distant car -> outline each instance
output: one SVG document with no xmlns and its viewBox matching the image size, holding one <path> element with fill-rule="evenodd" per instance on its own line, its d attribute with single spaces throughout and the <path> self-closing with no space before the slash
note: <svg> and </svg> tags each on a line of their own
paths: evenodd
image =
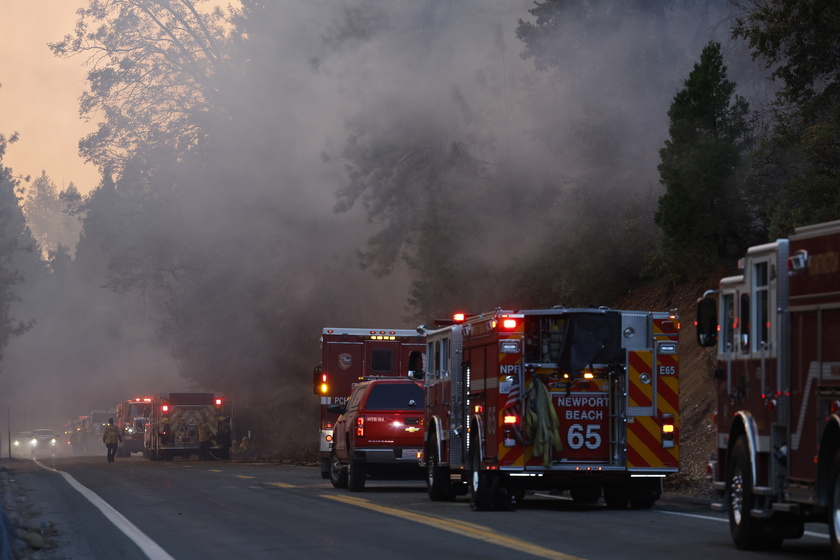
<svg viewBox="0 0 840 560">
<path fill-rule="evenodd" d="M 37 429 L 32 432 L 31 447 L 32 456 L 47 453 L 54 454 L 56 449 L 56 443 L 57 439 L 53 429 Z"/>
<path fill-rule="evenodd" d="M 28 431 L 17 432 L 13 440 L 13 452 L 16 454 L 30 454 L 32 443 L 32 433 Z"/>
<path fill-rule="evenodd" d="M 419 458 L 423 448 L 424 398 L 424 389 L 422 384 L 408 378 L 395 378 L 391 377 L 365 381 L 357 385 L 351 394 L 346 409 L 336 405 L 330 405 L 329 411 L 341 414 L 334 427 L 329 476 L 334 487 L 339 488 L 349 487 L 350 491 L 363 491 L 367 475 L 396 478 L 422 478 L 423 472 L 419 466 Z"/>
</svg>

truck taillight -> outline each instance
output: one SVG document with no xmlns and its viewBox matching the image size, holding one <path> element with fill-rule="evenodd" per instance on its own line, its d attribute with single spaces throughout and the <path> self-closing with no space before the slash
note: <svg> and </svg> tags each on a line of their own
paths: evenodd
<svg viewBox="0 0 840 560">
<path fill-rule="evenodd" d="M 502 328 L 506 330 L 511 330 L 515 329 L 517 325 L 517 321 L 516 319 L 508 318 L 504 318 L 501 323 Z"/>
<path fill-rule="evenodd" d="M 663 414 L 661 418 L 662 442 L 663 448 L 673 448 L 675 445 L 675 418 L 673 414 Z"/>
<path fill-rule="evenodd" d="M 359 416 L 356 420 L 356 424 L 355 433 L 357 437 L 365 437 L 365 420 L 363 416 Z"/>
<path fill-rule="evenodd" d="M 327 375 L 322 373 L 321 377 L 321 381 L 319 389 L 321 393 L 321 394 L 325 395 L 328 394 L 329 388 L 329 386 L 327 380 Z"/>
<path fill-rule="evenodd" d="M 504 428 L 503 429 L 503 445 L 506 447 L 514 447 L 516 444 L 516 432 L 515 428 L 519 421 L 519 417 L 515 414 L 508 412 L 503 417 Z"/>
</svg>

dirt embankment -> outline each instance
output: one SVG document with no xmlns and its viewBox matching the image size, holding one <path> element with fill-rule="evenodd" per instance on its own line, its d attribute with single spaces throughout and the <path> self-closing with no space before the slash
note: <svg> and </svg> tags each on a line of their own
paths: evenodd
<svg viewBox="0 0 840 560">
<path fill-rule="evenodd" d="M 668 488 L 672 491 L 711 495 L 711 486 L 705 479 L 705 470 L 708 459 L 715 450 L 715 432 L 711 417 L 715 409 L 712 364 L 708 356 L 708 350 L 697 346 L 694 324 L 696 300 L 708 289 L 716 288 L 721 274 L 707 280 L 688 282 L 681 284 L 654 284 L 633 292 L 618 306 L 622 309 L 661 311 L 677 308 L 680 318 L 680 441 L 681 473 L 668 479 Z"/>
</svg>

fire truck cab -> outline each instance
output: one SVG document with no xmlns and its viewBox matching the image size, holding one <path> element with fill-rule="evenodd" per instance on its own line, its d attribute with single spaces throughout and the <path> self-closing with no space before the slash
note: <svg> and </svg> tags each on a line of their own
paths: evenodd
<svg viewBox="0 0 840 560">
<path fill-rule="evenodd" d="M 513 509 L 529 490 L 568 491 L 575 502 L 593 503 L 603 495 L 608 506 L 648 508 L 661 496 L 662 477 L 679 469 L 678 325 L 676 315 L 665 312 L 617 311 L 605 308 L 573 309 L 549 309 L 506 311 L 501 309 L 467 318 L 459 323 L 427 332 L 426 409 L 426 434 L 423 458 L 431 500 L 449 500 L 470 491 L 472 509 Z"/>
<path fill-rule="evenodd" d="M 738 549 L 776 548 L 784 539 L 801 537 L 805 521 L 829 522 L 833 558 L 840 559 L 840 221 L 798 228 L 790 238 L 750 248 L 739 264 L 742 273 L 722 279 L 718 289 L 709 292 L 697 302 L 697 338 L 702 347 L 716 347 L 715 354 L 717 452 L 707 467 L 712 484 L 724 499 L 712 507 L 729 512 L 730 532 Z"/>
</svg>

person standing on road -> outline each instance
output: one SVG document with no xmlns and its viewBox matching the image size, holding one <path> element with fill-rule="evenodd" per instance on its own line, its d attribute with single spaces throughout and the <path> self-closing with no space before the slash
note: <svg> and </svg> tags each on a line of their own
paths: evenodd
<svg viewBox="0 0 840 560">
<path fill-rule="evenodd" d="M 209 426 L 207 421 L 203 420 L 198 427 L 199 453 L 199 460 L 211 460 L 210 452 L 211 442 L 211 435 Z"/>
<path fill-rule="evenodd" d="M 114 462 L 117 453 L 118 443 L 122 441 L 122 437 L 117 427 L 113 423 L 113 418 L 109 418 L 108 425 L 105 426 L 103 433 L 103 441 L 107 448 L 107 462 Z"/>
</svg>

